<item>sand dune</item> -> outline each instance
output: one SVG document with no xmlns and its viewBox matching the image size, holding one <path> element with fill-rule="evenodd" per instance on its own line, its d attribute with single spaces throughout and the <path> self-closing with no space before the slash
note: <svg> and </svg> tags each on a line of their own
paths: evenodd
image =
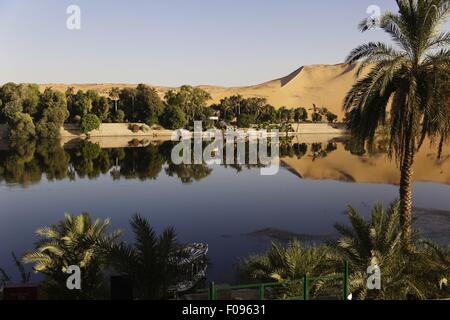
<svg viewBox="0 0 450 320">
<path fill-rule="evenodd" d="M 326 107 L 341 118 L 343 117 L 342 106 L 343 99 L 355 80 L 355 67 L 344 65 L 346 64 L 338 64 L 336 65 L 314 65 L 301 67 L 292 73 L 282 78 L 270 81 L 257 85 L 245 87 L 236 87 L 198 86 L 209 92 L 212 97 L 211 103 L 219 102 L 224 97 L 236 94 L 240 94 L 246 97 L 263 97 L 267 99 L 269 103 L 278 108 L 284 106 L 289 108 L 300 107 L 311 108 L 313 103 L 320 107 Z M 102 94 L 107 94 L 111 87 L 134 87 L 134 84 L 76 84 L 72 85 L 62 84 L 42 84 L 41 89 L 52 87 L 58 90 L 65 91 L 69 85 L 79 89 L 87 90 L 90 89 L 95 90 Z M 162 97 L 166 91 L 175 88 L 163 87 L 155 87 Z"/>
</svg>

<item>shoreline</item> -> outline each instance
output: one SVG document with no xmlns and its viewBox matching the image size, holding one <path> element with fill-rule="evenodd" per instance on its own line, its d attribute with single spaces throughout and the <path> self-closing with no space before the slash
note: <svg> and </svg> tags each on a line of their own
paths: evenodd
<svg viewBox="0 0 450 320">
<path fill-rule="evenodd" d="M 65 124 L 61 129 L 61 139 L 74 138 L 104 138 L 120 137 L 137 138 L 170 138 L 174 131 L 165 129 L 151 129 L 144 131 L 134 132 L 128 128 L 130 125 L 135 124 L 139 126 L 144 126 L 140 123 L 102 123 L 99 129 L 91 131 L 88 135 L 81 133 L 79 126 L 75 124 Z M 290 136 L 307 135 L 311 138 L 311 135 L 346 135 L 348 132 L 343 124 L 317 123 L 294 123 L 292 126 L 294 130 L 293 132 L 283 133 L 281 134 Z M 9 130 L 7 124 L 0 124 L 0 143 L 8 140 Z M 245 131 L 249 129 L 241 129 Z"/>
</svg>

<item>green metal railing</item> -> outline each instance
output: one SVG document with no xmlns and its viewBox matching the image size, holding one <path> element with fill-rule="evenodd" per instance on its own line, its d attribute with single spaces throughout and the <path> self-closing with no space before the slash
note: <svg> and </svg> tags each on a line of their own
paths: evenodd
<svg viewBox="0 0 450 320">
<path fill-rule="evenodd" d="M 348 262 L 345 262 L 344 267 L 344 272 L 341 274 L 336 274 L 328 276 L 316 277 L 309 277 L 306 275 L 300 280 L 285 281 L 279 282 L 263 283 L 244 285 L 240 285 L 230 286 L 230 285 L 218 287 L 214 282 L 211 282 L 208 289 L 198 290 L 197 293 L 208 293 L 208 300 L 218 300 L 218 291 L 223 290 L 231 291 L 236 290 L 252 289 L 258 292 L 258 300 L 266 300 L 266 289 L 273 288 L 291 286 L 298 286 L 299 290 L 299 297 L 293 297 L 293 299 L 297 298 L 303 300 L 310 300 L 310 294 L 311 284 L 317 281 L 329 281 L 333 280 L 342 281 L 342 294 L 343 300 L 347 300 L 349 293 L 348 284 L 349 286 L 349 267 Z"/>
</svg>

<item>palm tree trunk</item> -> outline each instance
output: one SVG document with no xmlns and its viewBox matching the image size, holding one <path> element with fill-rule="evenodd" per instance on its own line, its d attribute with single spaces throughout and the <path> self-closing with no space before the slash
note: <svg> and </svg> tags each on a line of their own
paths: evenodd
<svg viewBox="0 0 450 320">
<path fill-rule="evenodd" d="M 411 146 L 407 146 L 405 150 L 403 161 L 401 168 L 400 191 L 400 197 L 401 223 L 403 234 L 403 239 L 405 246 L 407 250 L 411 249 L 412 245 L 412 196 L 413 176 L 414 148 Z"/>
<path fill-rule="evenodd" d="M 444 141 L 444 139 L 445 141 L 444 136 L 442 136 L 438 147 L 438 159 L 439 161 L 442 157 L 443 149 Z"/>
</svg>

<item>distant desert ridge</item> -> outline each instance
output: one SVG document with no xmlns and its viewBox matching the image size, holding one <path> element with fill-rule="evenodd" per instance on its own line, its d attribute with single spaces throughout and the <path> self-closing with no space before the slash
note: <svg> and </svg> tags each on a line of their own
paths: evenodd
<svg viewBox="0 0 450 320">
<path fill-rule="evenodd" d="M 225 87 L 204 85 L 199 87 L 209 92 L 212 97 L 211 103 L 218 103 L 223 97 L 239 94 L 245 97 L 262 97 L 267 99 L 268 103 L 277 108 L 285 107 L 290 108 L 303 107 L 309 109 L 315 104 L 319 107 L 325 107 L 332 112 L 338 115 L 341 120 L 344 115 L 342 108 L 344 97 L 356 80 L 356 65 L 338 64 L 336 65 L 311 65 L 301 67 L 290 74 L 284 77 L 253 86 L 241 87 Z M 103 95 L 107 95 L 109 90 L 113 87 L 125 88 L 126 87 L 135 87 L 135 84 L 114 84 L 110 83 L 94 84 L 53 84 L 40 84 L 41 91 L 50 86 L 57 90 L 64 91 L 69 87 L 73 87 L 76 89 L 87 90 L 91 89 L 96 91 Z M 169 90 L 174 88 L 158 86 L 153 86 L 162 97 Z"/>
</svg>

